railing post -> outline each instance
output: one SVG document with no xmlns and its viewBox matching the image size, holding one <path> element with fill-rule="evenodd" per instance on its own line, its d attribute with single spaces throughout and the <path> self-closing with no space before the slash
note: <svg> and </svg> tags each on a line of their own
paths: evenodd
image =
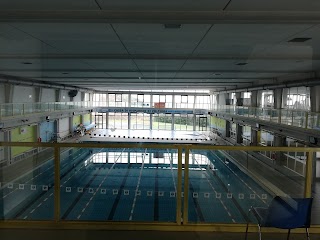
<svg viewBox="0 0 320 240">
<path fill-rule="evenodd" d="M 314 152 L 312 151 L 308 151 L 310 152 L 307 152 L 306 166 L 305 179 L 305 188 L 304 197 L 309 198 L 312 196 L 312 174 L 313 156 Z"/>
<path fill-rule="evenodd" d="M 178 175 L 177 188 L 176 205 L 176 221 L 178 225 L 181 225 L 181 203 L 182 195 L 181 191 L 182 185 L 182 148 L 180 145 L 178 148 Z"/>
<path fill-rule="evenodd" d="M 183 223 L 185 226 L 188 222 L 188 199 L 189 179 L 189 158 L 190 150 L 188 145 L 185 149 L 185 156 L 184 173 L 184 200 L 183 217 Z"/>
<path fill-rule="evenodd" d="M 60 220 L 60 147 L 55 146 L 54 151 L 54 221 L 57 222 Z"/>
</svg>

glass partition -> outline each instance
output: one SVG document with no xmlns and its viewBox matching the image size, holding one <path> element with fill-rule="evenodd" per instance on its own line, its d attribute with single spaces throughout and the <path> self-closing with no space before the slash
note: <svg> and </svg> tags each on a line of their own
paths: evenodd
<svg viewBox="0 0 320 240">
<path fill-rule="evenodd" d="M 27 147 L 40 148 L 44 150 L 30 155 L 1 168 L 1 208 L 1 218 L 8 220 L 34 220 L 81 221 L 162 222 L 183 224 L 194 223 L 245 223 L 248 219 L 248 210 L 250 206 L 266 207 L 275 195 L 295 197 L 313 196 L 315 200 L 312 223 L 319 224 L 320 220 L 317 213 L 319 196 L 318 191 L 318 154 L 312 148 L 303 148 L 299 145 L 288 148 L 233 146 L 188 145 L 115 144 L 91 143 L 82 144 L 76 143 L 56 143 L 49 149 L 45 143 L 29 143 Z M 2 142 L 2 146 L 9 149 L 13 153 L 23 147 L 26 143 L 6 143 Z M 274 158 L 270 159 L 262 152 L 269 152 Z M 55 166 L 55 158 L 60 164 Z M 55 169 L 59 175 L 55 176 Z M 14 147 L 7 147 L 14 144 Z"/>
<path fill-rule="evenodd" d="M 54 214 L 54 153 L 53 148 L 47 148 L 44 150 L 32 155 L 26 155 L 18 161 L 1 168 L 0 169 L 1 182 L 0 183 L 0 219 L 11 220 L 54 220 Z M 7 147 L 7 153 L 12 155 L 25 150 L 23 147 Z"/>
</svg>

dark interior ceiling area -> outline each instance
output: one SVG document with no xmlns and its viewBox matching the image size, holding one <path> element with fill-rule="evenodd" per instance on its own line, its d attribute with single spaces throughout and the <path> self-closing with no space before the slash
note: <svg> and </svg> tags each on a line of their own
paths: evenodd
<svg viewBox="0 0 320 240">
<path fill-rule="evenodd" d="M 231 89 L 249 88 L 264 85 L 298 81 L 303 84 L 318 80 L 320 65 L 320 1 L 316 0 L 271 0 L 267 1 L 245 0 L 168 0 L 158 1 L 138 0 L 134 1 L 124 0 L 57 0 L 53 1 L 33 0 L 0 0 L 0 82 L 15 80 L 22 83 L 31 82 L 52 85 L 59 84 L 103 91 L 129 89 L 135 90 L 180 89 L 221 91 Z"/>
</svg>

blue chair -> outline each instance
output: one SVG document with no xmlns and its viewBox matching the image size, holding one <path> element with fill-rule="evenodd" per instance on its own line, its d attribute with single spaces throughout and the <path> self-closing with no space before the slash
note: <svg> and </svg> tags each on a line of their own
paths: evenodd
<svg viewBox="0 0 320 240">
<path fill-rule="evenodd" d="M 310 240 L 310 236 L 308 230 L 310 226 L 311 210 L 313 198 L 292 198 L 276 196 L 272 201 L 268 208 L 258 207 L 251 207 L 248 214 L 248 220 L 249 218 L 249 214 L 252 213 L 258 221 L 259 235 L 259 239 L 261 240 L 261 227 L 273 227 L 283 229 L 288 229 L 287 240 L 289 239 L 290 235 L 290 230 L 297 228 L 306 228 L 307 239 Z M 249 220 L 246 227 L 246 234 L 245 238 L 247 240 Z"/>
</svg>

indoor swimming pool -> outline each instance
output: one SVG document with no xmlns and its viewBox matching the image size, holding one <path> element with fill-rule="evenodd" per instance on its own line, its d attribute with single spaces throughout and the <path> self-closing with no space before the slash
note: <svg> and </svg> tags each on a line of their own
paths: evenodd
<svg viewBox="0 0 320 240">
<path fill-rule="evenodd" d="M 176 218 L 178 178 L 178 154 L 176 150 L 162 149 L 107 149 L 63 148 L 60 155 L 60 216 L 62 220 L 99 221 L 131 221 L 154 222 L 175 222 Z M 267 206 L 272 198 L 271 191 L 260 185 L 238 168 L 233 162 L 217 151 L 199 150 L 190 152 L 189 159 L 188 196 L 188 222 L 221 223 L 246 223 L 248 209 L 252 206 Z M 50 220 L 54 219 L 54 162 L 52 157 L 23 175 L 9 182 L 1 182 L 0 203 L 2 211 L 1 219 Z M 182 201 L 185 197 L 184 192 L 184 173 L 182 179 Z M 184 168 L 184 154 L 182 167 Z"/>
</svg>

